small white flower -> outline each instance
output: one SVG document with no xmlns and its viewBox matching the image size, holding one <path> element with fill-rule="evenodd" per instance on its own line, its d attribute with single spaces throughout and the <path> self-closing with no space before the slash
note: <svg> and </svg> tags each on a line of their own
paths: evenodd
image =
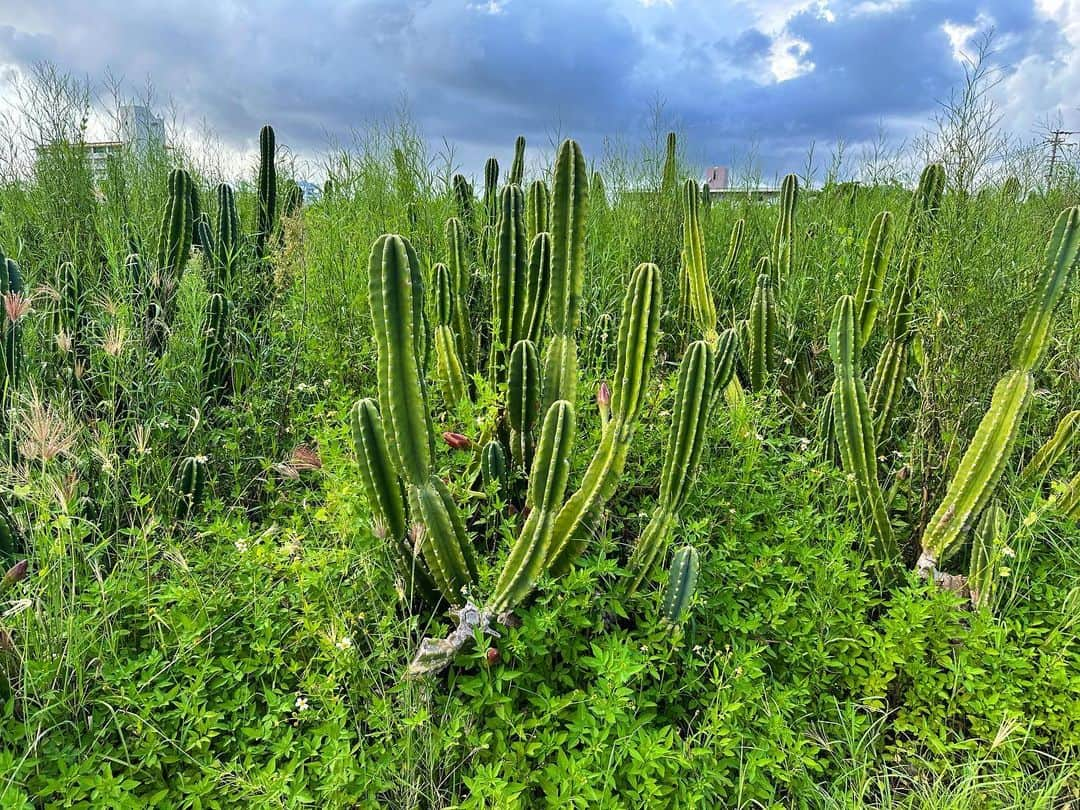
<svg viewBox="0 0 1080 810">
<path fill-rule="evenodd" d="M 337 647 L 342 650 L 347 650 L 352 648 L 353 644 L 352 639 L 348 636 L 344 636 L 335 643 Z"/>
<path fill-rule="evenodd" d="M 242 538 L 235 541 L 235 546 L 238 552 L 242 553 L 246 552 L 248 548 L 248 542 Z"/>
<path fill-rule="evenodd" d="M 301 695 L 296 698 L 295 706 L 297 711 L 301 712 L 305 711 L 309 709 L 309 703 L 307 699 Z"/>
<path fill-rule="evenodd" d="M 1002 549 L 1002 555 L 1006 557 L 1013 558 L 1016 556 L 1016 552 L 1012 548 L 1008 546 L 1004 546 Z"/>
</svg>

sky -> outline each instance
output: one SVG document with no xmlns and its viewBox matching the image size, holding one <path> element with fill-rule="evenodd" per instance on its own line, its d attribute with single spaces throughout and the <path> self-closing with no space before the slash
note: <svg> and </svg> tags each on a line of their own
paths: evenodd
<svg viewBox="0 0 1080 810">
<path fill-rule="evenodd" d="M 683 132 L 686 158 L 695 165 L 740 164 L 752 152 L 766 175 L 802 169 L 811 142 L 822 162 L 840 138 L 854 151 L 883 134 L 894 144 L 920 132 L 962 76 L 962 57 L 979 33 L 994 28 L 995 61 L 1003 79 L 993 92 L 1011 132 L 1033 139 L 1049 117 L 1080 131 L 1080 0 L 521 0 L 186 0 L 182 3 L 141 0 L 4 0 L 0 7 L 0 103 L 12 97 L 11 83 L 37 61 L 49 60 L 65 71 L 97 81 L 108 70 L 138 88 L 151 79 L 159 99 L 168 99 L 187 127 L 205 121 L 226 145 L 241 152 L 252 149 L 262 122 L 273 122 L 279 139 L 302 155 L 315 156 L 331 142 L 344 143 L 367 122 L 391 116 L 403 106 L 434 149 L 453 142 L 457 161 L 469 173 L 479 173 L 484 156 L 494 153 L 507 163 L 516 134 L 545 150 L 556 137 L 575 136 L 589 155 L 597 155 L 610 135 L 634 141 L 647 134 L 659 101 L 664 122 Z"/>
</svg>

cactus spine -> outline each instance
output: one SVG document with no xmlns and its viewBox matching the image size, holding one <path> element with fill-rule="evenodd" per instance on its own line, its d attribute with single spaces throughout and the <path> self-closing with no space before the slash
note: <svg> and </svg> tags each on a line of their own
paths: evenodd
<svg viewBox="0 0 1080 810">
<path fill-rule="evenodd" d="M 703 234 L 699 217 L 699 194 L 696 181 L 687 179 L 683 189 L 683 241 L 682 258 L 683 272 L 687 278 L 683 285 L 688 289 L 691 313 L 701 336 L 711 345 L 717 341 L 716 320 L 716 309 L 709 281 Z"/>
<path fill-rule="evenodd" d="M 529 240 L 535 239 L 536 235 L 550 230 L 550 218 L 551 196 L 547 185 L 542 179 L 537 179 L 530 184 L 527 191 L 526 208 L 526 227 Z"/>
<path fill-rule="evenodd" d="M 177 518 L 181 520 L 188 518 L 200 505 L 203 497 L 207 466 L 207 457 L 199 455 L 185 458 L 181 461 L 178 473 L 177 484 L 178 499 L 176 513 Z"/>
<path fill-rule="evenodd" d="M 374 244 L 369 265 L 369 297 L 376 341 L 380 407 L 385 431 L 388 459 L 398 475 L 405 479 L 413 526 L 411 533 L 441 593 L 453 605 L 463 604 L 463 592 L 476 579 L 475 559 L 459 512 L 443 482 L 431 474 L 434 434 L 429 415 L 422 373 L 424 293 L 418 258 L 407 240 L 397 235 L 383 235 Z"/>
<path fill-rule="evenodd" d="M 634 574 L 628 591 L 633 594 L 649 573 L 668 542 L 695 475 L 704 444 L 717 379 L 715 353 L 706 341 L 696 341 L 690 345 L 680 365 L 671 423 L 665 455 L 658 503 L 629 560 L 629 567 Z"/>
<path fill-rule="evenodd" d="M 868 400 L 874 413 L 876 434 L 879 444 L 887 439 L 907 365 L 910 346 L 915 336 L 912 324 L 914 317 L 914 300 L 921 271 L 936 228 L 936 216 L 944 190 L 945 174 L 941 164 L 930 164 L 924 170 L 910 204 L 901 255 L 898 277 L 895 282 L 886 316 L 889 332 L 888 339 L 874 371 Z"/>
<path fill-rule="evenodd" d="M 777 308 L 767 259 L 763 258 L 758 266 L 759 273 L 752 298 L 749 321 L 749 374 L 751 390 L 757 392 L 764 389 L 768 376 L 774 372 L 776 367 L 776 341 L 779 328 Z"/>
<path fill-rule="evenodd" d="M 835 432 L 844 470 L 853 478 L 857 497 L 864 520 L 872 525 L 872 560 L 881 580 L 887 581 L 890 567 L 899 559 L 899 549 L 891 527 L 876 472 L 876 444 L 871 416 L 859 365 L 860 347 L 855 318 L 855 299 L 851 296 L 842 296 L 836 304 L 830 339 L 830 348 L 836 372 L 833 401 Z"/>
<path fill-rule="evenodd" d="M 796 175 L 788 174 L 782 182 L 778 216 L 774 231 L 770 256 L 773 287 L 777 295 L 781 293 L 784 284 L 793 277 L 796 265 L 795 219 L 798 191 L 798 181 Z"/>
<path fill-rule="evenodd" d="M 923 550 L 917 565 L 919 572 L 930 572 L 950 554 L 990 499 L 1008 461 L 1034 386 L 1033 373 L 1049 341 L 1049 325 L 1055 308 L 1064 290 L 1080 249 L 1080 207 L 1073 206 L 1060 214 L 1048 244 L 1036 297 L 1031 304 L 1016 339 L 1013 356 L 1014 367 L 997 383 L 990 405 L 962 459 L 943 499 L 930 521 L 922 539 Z"/>
<path fill-rule="evenodd" d="M 390 461 L 381 417 L 376 402 L 368 397 L 357 402 L 350 413 L 350 424 L 365 493 L 372 510 L 374 522 L 373 530 L 376 537 L 388 539 L 390 547 L 397 561 L 399 570 L 405 582 L 405 593 L 409 596 L 416 594 L 432 605 L 439 600 L 438 591 L 424 562 L 417 555 L 408 541 L 405 504 L 401 483 Z"/>
<path fill-rule="evenodd" d="M 696 586 L 699 564 L 698 553 L 693 546 L 687 545 L 675 552 L 669 571 L 668 582 L 662 598 L 661 613 L 663 620 L 670 624 L 678 624 L 688 608 Z"/>
<path fill-rule="evenodd" d="M 885 275 L 892 249 L 893 216 L 889 211 L 882 211 L 874 219 L 867 234 L 862 255 L 860 278 L 855 297 L 855 302 L 860 332 L 860 341 L 863 346 L 868 343 L 880 306 Z"/>
<path fill-rule="evenodd" d="M 1029 484 L 1041 482 L 1080 434 L 1080 410 L 1074 410 L 1064 416 L 1060 422 L 1053 436 L 1038 450 L 1025 467 L 1021 474 L 1021 480 Z"/>
<path fill-rule="evenodd" d="M 275 156 L 276 146 L 274 129 L 269 125 L 264 125 L 260 131 L 259 144 L 260 161 L 259 161 L 257 210 L 256 215 L 256 245 L 258 254 L 261 258 L 265 253 L 266 246 L 275 226 L 277 187 Z"/>
<path fill-rule="evenodd" d="M 985 510 L 974 533 L 968 580 L 971 602 L 976 609 L 989 606 L 992 602 L 998 556 L 1008 530 L 1007 515 L 996 503 Z"/>
<path fill-rule="evenodd" d="M 508 183 L 521 186 L 524 178 L 526 141 L 524 136 L 518 136 L 515 141 L 514 154 L 508 178 Z"/>
<path fill-rule="evenodd" d="M 514 347 L 510 361 L 507 407 L 508 419 L 511 429 L 511 453 L 515 466 L 521 470 L 528 470 L 532 462 L 535 443 L 535 429 L 539 416 L 541 395 L 540 390 L 540 364 L 534 344 L 528 340 L 521 340 Z"/>
<path fill-rule="evenodd" d="M 543 392 L 546 404 L 562 399 L 575 402 L 578 373 L 577 349 L 574 335 L 579 323 L 579 307 L 584 281 L 584 243 L 589 191 L 585 160 L 579 145 L 569 138 L 561 144 L 556 157 L 551 218 L 551 289 L 548 318 L 552 333 L 545 352 Z"/>
</svg>

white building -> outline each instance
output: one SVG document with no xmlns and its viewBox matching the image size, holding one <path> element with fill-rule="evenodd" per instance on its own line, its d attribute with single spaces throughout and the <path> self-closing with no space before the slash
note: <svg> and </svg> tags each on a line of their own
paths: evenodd
<svg viewBox="0 0 1080 810">
<path fill-rule="evenodd" d="M 163 119 L 155 115 L 148 107 L 137 105 L 125 105 L 119 109 L 120 125 L 120 139 L 85 143 L 87 155 L 93 174 L 99 178 L 105 175 L 109 158 L 127 148 L 136 153 L 143 154 L 152 146 L 161 147 L 165 146 L 165 131 Z"/>
</svg>

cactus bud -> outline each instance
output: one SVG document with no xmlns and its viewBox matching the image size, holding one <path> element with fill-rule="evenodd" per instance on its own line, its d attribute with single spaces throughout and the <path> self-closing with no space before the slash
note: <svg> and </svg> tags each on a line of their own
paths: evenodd
<svg viewBox="0 0 1080 810">
<path fill-rule="evenodd" d="M 24 559 L 18 562 L 7 570 L 0 584 L 0 593 L 5 592 L 26 577 L 28 566 L 28 561 Z"/>
<path fill-rule="evenodd" d="M 596 399 L 603 422 L 605 425 L 610 417 L 611 389 L 606 381 L 601 381 L 597 390 Z"/>
</svg>

